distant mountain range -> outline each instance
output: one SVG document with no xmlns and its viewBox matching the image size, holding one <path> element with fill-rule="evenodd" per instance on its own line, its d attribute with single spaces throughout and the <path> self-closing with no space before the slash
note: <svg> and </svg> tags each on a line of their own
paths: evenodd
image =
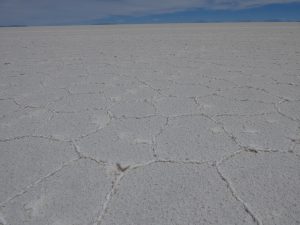
<svg viewBox="0 0 300 225">
<path fill-rule="evenodd" d="M 27 25 L 0 25 L 0 27 L 27 27 Z"/>
<path fill-rule="evenodd" d="M 248 23 L 267 22 L 300 22 L 300 20 L 294 20 L 274 19 L 270 19 L 268 20 L 237 20 L 239 21 L 234 20 L 230 21 L 231 20 L 226 21 L 218 20 L 199 20 L 184 22 L 176 21 L 167 21 L 169 22 L 161 21 L 145 21 L 141 22 L 127 21 L 118 21 L 104 22 L 98 21 L 100 22 L 82 23 L 77 25 L 113 25 L 132 24 L 164 24 L 187 23 Z M 0 25 L 0 29 L 2 27 L 30 27 L 27 25 Z M 52 26 L 72 26 L 72 24 L 64 25 L 59 24 L 55 25 Z"/>
<path fill-rule="evenodd" d="M 275 19 L 271 19 L 269 20 L 237 20 L 239 21 L 234 20 L 230 21 L 231 20 L 225 21 L 218 20 L 210 21 L 200 20 L 196 21 L 182 22 L 176 22 L 168 21 L 170 22 L 158 21 L 139 22 L 102 22 L 97 22 L 85 25 L 109 25 L 134 24 L 160 24 L 179 23 L 246 23 L 271 22 L 279 22 L 277 23 L 284 22 L 300 22 L 300 20 L 285 20 Z"/>
</svg>

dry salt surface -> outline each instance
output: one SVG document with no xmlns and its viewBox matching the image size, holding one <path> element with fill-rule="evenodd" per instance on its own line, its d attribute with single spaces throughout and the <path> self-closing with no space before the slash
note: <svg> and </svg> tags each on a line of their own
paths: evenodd
<svg viewBox="0 0 300 225">
<path fill-rule="evenodd" d="M 251 224 L 262 225 L 300 225 L 300 23 L 244 23 L 238 24 L 191 24 L 167 25 L 43 27 L 23 28 L 0 28 L 0 225 L 6 225 L 217 225 Z"/>
</svg>

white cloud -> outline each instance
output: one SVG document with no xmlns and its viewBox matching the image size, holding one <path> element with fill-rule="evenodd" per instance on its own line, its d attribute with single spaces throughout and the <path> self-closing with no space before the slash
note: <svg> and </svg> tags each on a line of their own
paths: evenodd
<svg viewBox="0 0 300 225">
<path fill-rule="evenodd" d="M 275 3 L 281 3 L 300 2 L 300 0 L 0 0 L 0 24 L 20 24 L 25 23 L 36 24 L 59 23 L 64 23 L 95 19 L 115 15 L 139 15 L 154 14 L 168 12 L 172 12 L 194 8 L 221 9 L 239 9 L 252 7 Z"/>
</svg>

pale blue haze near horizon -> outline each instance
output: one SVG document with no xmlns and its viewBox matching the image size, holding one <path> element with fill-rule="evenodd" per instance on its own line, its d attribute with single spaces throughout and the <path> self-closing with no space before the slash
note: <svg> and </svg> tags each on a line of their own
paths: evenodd
<svg viewBox="0 0 300 225">
<path fill-rule="evenodd" d="M 152 1 L 142 0 L 45 0 L 0 0 L 0 26 L 16 26 L 23 25 L 27 26 L 36 25 L 65 25 L 98 24 L 117 24 L 162 23 L 179 23 L 210 22 L 269 21 L 300 21 L 300 0 L 215 0 L 192 0 L 188 1 L 180 0 L 154 0 Z"/>
</svg>

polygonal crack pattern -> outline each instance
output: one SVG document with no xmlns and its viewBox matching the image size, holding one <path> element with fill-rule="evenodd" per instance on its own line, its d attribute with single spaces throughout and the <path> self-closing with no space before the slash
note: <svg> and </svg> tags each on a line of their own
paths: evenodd
<svg viewBox="0 0 300 225">
<path fill-rule="evenodd" d="M 110 209 L 103 219 L 102 224 L 112 225 L 113 224 L 123 224 L 127 225 L 134 224 L 164 224 L 168 225 L 175 224 L 255 224 L 251 217 L 243 210 L 243 205 L 232 196 L 225 183 L 219 177 L 215 168 L 208 165 L 186 165 L 167 163 L 155 163 L 140 169 L 129 172 L 124 179 L 120 182 L 118 187 L 119 191 L 115 195 L 111 201 L 110 205 Z"/>
<path fill-rule="evenodd" d="M 235 188 L 237 194 L 246 202 L 251 205 L 255 213 L 260 217 L 264 224 L 268 225 L 275 224 L 299 224 L 300 220 L 300 211 L 299 207 L 300 197 L 300 192 L 299 188 L 300 182 L 300 158 L 290 154 L 280 153 L 275 154 L 265 153 L 244 153 L 246 154 L 241 154 L 229 160 L 222 165 L 221 164 L 221 169 L 231 181 L 232 184 Z"/>
<path fill-rule="evenodd" d="M 300 224 L 299 192 L 300 150 L 300 58 L 299 23 L 283 24 L 242 24 L 178 25 L 120 26 L 51 28 L 0 28 L 0 71 L 0 225 L 101 225 L 126 224 L 130 225 L 205 224 Z"/>
</svg>

